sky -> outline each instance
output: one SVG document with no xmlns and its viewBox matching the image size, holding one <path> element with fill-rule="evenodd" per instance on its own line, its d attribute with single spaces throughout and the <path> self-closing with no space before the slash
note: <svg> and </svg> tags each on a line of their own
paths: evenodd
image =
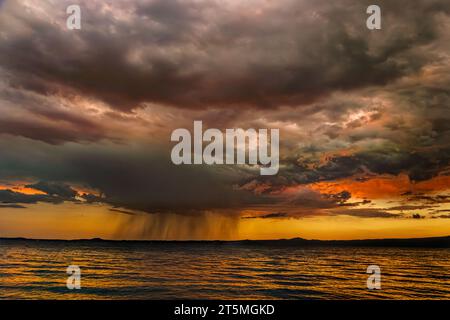
<svg viewBox="0 0 450 320">
<path fill-rule="evenodd" d="M 367 8 L 373 1 L 275 0 L 134 0 L 130 1 L 68 0 L 0 0 L 0 237 L 71 239 L 100 237 L 110 239 L 270 239 L 298 237 L 320 239 L 400 238 L 450 235 L 450 4 L 449 0 L 377 1 L 382 13 L 382 30 L 367 30 Z M 257 167 L 246 165 L 174 165 L 171 161 L 171 133 L 178 128 L 192 129 L 194 120 L 202 120 L 204 128 L 280 129 L 280 168 L 277 175 L 261 176 Z M 68 30 L 66 7 L 77 3 L 81 9 L 81 30 Z"/>
</svg>

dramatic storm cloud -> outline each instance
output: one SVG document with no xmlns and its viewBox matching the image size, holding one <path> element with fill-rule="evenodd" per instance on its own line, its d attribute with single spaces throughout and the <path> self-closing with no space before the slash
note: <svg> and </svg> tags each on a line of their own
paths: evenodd
<svg viewBox="0 0 450 320">
<path fill-rule="evenodd" d="M 368 33 L 365 27 L 365 10 L 367 6 L 364 2 L 346 1 L 331 5 L 326 1 L 202 1 L 156 1 L 82 1 L 83 13 L 83 28 L 81 32 L 72 32 L 64 28 L 65 10 L 70 1 L 41 2 L 29 1 L 7 1 L 3 6 L 1 24 L 2 35 L 0 63 L 12 85 L 43 93 L 55 92 L 78 93 L 99 99 L 118 109 L 130 110 L 146 102 L 177 106 L 181 108 L 218 106 L 235 107 L 239 106 L 276 107 L 283 105 L 299 105 L 314 101 L 335 90 L 347 90 L 385 84 L 416 72 L 439 56 L 424 48 L 439 37 L 439 16 L 449 11 L 449 6 L 447 1 L 421 1 L 415 6 L 408 5 L 408 1 L 383 2 L 384 29 L 382 33 Z"/>
<path fill-rule="evenodd" d="M 383 19 L 381 30 L 371 31 L 366 28 L 366 9 L 371 1 L 236 1 L 151 0 L 147 1 L 79 1 L 82 11 L 82 30 L 66 29 L 66 8 L 72 1 L 0 1 L 0 204 L 0 208 L 22 209 L 29 204 L 70 202 L 88 205 L 98 203 L 110 206 L 114 212 L 177 213 L 192 215 L 218 212 L 268 220 L 295 217 L 348 215 L 353 217 L 382 218 L 410 217 L 414 210 L 420 210 L 420 217 L 447 209 L 430 207 L 431 199 L 448 196 L 450 145 L 450 4 L 449 0 L 379 1 Z M 280 128 L 280 170 L 277 176 L 261 177 L 258 168 L 244 166 L 174 166 L 170 160 L 170 133 L 177 128 L 192 128 L 193 120 L 201 120 L 208 128 Z"/>
</svg>

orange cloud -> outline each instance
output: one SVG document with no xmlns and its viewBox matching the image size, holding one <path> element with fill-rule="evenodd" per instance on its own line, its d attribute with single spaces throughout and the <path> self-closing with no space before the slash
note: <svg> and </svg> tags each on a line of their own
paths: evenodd
<svg viewBox="0 0 450 320">
<path fill-rule="evenodd" d="M 359 198 L 379 199 L 386 198 L 395 198 L 406 192 L 433 192 L 444 191 L 450 189 L 450 176 L 438 176 L 426 181 L 416 183 L 412 182 L 406 174 L 402 174 L 395 176 L 388 175 L 384 176 L 380 176 L 361 181 L 349 178 L 339 180 L 331 182 L 319 182 L 308 185 L 310 188 L 321 193 L 330 194 L 338 193 L 343 191 L 347 191 L 351 193 L 352 197 Z"/>
<path fill-rule="evenodd" d="M 29 195 L 31 195 L 46 194 L 43 192 L 32 188 L 28 188 L 24 186 L 24 183 L 21 183 L 16 185 L 4 184 L 0 184 L 0 190 L 8 190 L 8 189 L 13 191 Z"/>
</svg>

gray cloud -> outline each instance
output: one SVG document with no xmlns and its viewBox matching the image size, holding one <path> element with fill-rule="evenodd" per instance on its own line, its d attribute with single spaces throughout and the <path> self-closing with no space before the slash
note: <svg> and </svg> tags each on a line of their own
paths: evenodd
<svg viewBox="0 0 450 320">
<path fill-rule="evenodd" d="M 278 204 L 296 206 L 309 210 L 349 206 L 349 194 L 323 195 L 308 191 L 289 199 L 281 199 L 275 195 L 286 187 L 350 177 L 407 173 L 413 182 L 430 179 L 448 167 L 450 156 L 449 95 L 448 26 L 449 2 L 444 0 L 398 1 L 380 1 L 383 12 L 383 30 L 372 33 L 365 28 L 367 2 L 344 1 L 332 4 L 328 1 L 282 1 L 254 4 L 204 1 L 156 1 L 80 1 L 83 11 L 83 30 L 70 32 L 65 29 L 65 8 L 69 1 L 29 1 L 29 7 L 18 1 L 5 1 L 0 10 L 0 113 L 1 179 L 29 178 L 45 182 L 29 185 L 47 195 L 25 195 L 10 190 L 2 192 L 0 201 L 15 203 L 58 202 L 73 198 L 72 182 L 99 190 L 103 196 L 83 195 L 86 202 L 105 202 L 115 207 L 148 212 L 184 212 Z M 246 167 L 178 167 L 171 165 L 168 148 L 127 140 L 127 135 L 136 128 L 157 131 L 163 144 L 168 144 L 168 131 L 191 124 L 193 119 L 202 119 L 210 127 L 282 127 L 281 168 L 277 177 L 260 177 Z M 379 210 L 340 210 L 333 214 L 348 214 L 364 217 L 392 217 L 396 215 Z M 449 199 L 415 198 L 419 201 L 443 203 Z M 146 121 L 139 117 L 138 111 L 145 113 Z M 344 154 L 336 151 L 352 149 Z"/>
<path fill-rule="evenodd" d="M 77 92 L 100 99 L 121 110 L 131 110 L 146 101 L 185 108 L 201 108 L 213 106 L 235 106 L 274 107 L 309 103 L 336 90 L 346 90 L 384 84 L 417 71 L 428 62 L 436 58 L 432 53 L 420 49 L 440 36 L 436 20 L 440 13 L 448 13 L 450 6 L 447 1 L 420 1 L 413 8 L 407 1 L 383 2 L 385 25 L 380 35 L 370 34 L 365 27 L 365 2 L 346 1 L 330 6 L 326 0 L 310 3 L 286 0 L 261 6 L 259 12 L 253 5 L 240 3 L 225 9 L 225 3 L 202 1 L 172 1 L 156 0 L 146 1 L 103 3 L 83 0 L 83 29 L 79 32 L 66 32 L 64 10 L 69 1 L 61 1 L 53 5 L 39 3 L 53 14 L 56 24 L 42 17 L 32 5 L 27 11 L 20 2 L 8 1 L 2 9 L 3 22 L 0 27 L 5 35 L 0 42 L 0 66 L 8 72 L 11 85 L 42 93 Z"/>
<path fill-rule="evenodd" d="M 274 213 L 272 213 L 261 215 L 255 216 L 241 217 L 244 219 L 266 219 L 281 218 L 285 218 L 289 216 L 288 213 L 278 212 Z"/>
<path fill-rule="evenodd" d="M 0 140 L 0 146 L 6 144 L 11 145 L 11 141 L 17 142 L 4 153 L 0 159 L 0 179 L 8 180 L 12 177 L 26 177 L 47 182 L 41 182 L 27 186 L 47 193 L 44 195 L 26 195 L 4 190 L 0 201 L 11 203 L 35 203 L 41 201 L 59 201 L 73 198 L 76 192 L 67 185 L 75 184 L 99 190 L 103 196 L 87 195 L 82 196 L 86 202 L 105 202 L 115 206 L 149 212 L 174 211 L 172 212 L 226 208 L 247 204 L 258 203 L 258 199 L 255 195 L 245 192 L 236 192 L 234 185 L 243 177 L 251 174 L 246 169 L 230 166 L 224 166 L 218 171 L 216 167 L 200 166 L 176 166 L 171 163 L 169 150 L 158 150 L 146 145 L 133 149 L 126 145 L 93 145 L 82 146 L 75 144 L 60 146 L 54 146 L 18 138 L 15 138 L 7 142 Z"/>
<path fill-rule="evenodd" d="M 434 208 L 436 206 L 422 205 L 402 205 L 400 206 L 390 207 L 384 210 L 391 211 L 407 211 L 418 210 Z"/>
<path fill-rule="evenodd" d="M 431 218 L 437 218 L 446 219 L 450 219 L 450 215 L 440 215 L 438 216 L 434 216 Z"/>
<path fill-rule="evenodd" d="M 9 189 L 0 190 L 0 202 L 6 204 L 35 204 L 39 202 L 60 203 L 64 202 L 64 199 L 56 196 L 44 195 L 37 194 L 35 195 L 31 195 L 13 191 Z"/>
<path fill-rule="evenodd" d="M 26 187 L 30 188 L 44 192 L 49 195 L 54 196 L 59 196 L 63 198 L 73 198 L 77 195 L 77 191 L 76 191 L 69 186 L 65 184 L 47 182 L 43 181 L 40 181 L 40 182 L 32 184 L 26 185 Z"/>
<path fill-rule="evenodd" d="M 21 209 L 25 209 L 26 207 L 22 205 L 14 204 L 0 204 L 0 209 L 2 208 L 6 208 Z"/>
<path fill-rule="evenodd" d="M 345 215 L 363 218 L 397 218 L 402 216 L 398 214 L 389 213 L 381 209 L 371 208 L 369 209 L 339 209 L 331 211 L 329 211 L 329 214 L 334 215 Z"/>
</svg>

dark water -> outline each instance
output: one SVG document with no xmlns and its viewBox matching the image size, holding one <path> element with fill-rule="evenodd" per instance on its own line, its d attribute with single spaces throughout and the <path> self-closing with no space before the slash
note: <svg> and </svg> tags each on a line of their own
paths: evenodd
<svg viewBox="0 0 450 320">
<path fill-rule="evenodd" d="M 0 299 L 172 299 L 176 298 L 197 299 L 392 299 L 450 299 L 450 249 L 388 248 L 328 248 L 324 247 L 308 248 L 265 247 L 240 244 L 194 244 L 116 243 L 8 241 L 1 240 L 0 245 Z M 366 284 L 366 267 L 374 264 L 381 266 L 381 290 L 368 290 Z M 81 290 L 66 289 L 66 268 L 70 265 L 78 265 L 81 269 Z"/>
</svg>

